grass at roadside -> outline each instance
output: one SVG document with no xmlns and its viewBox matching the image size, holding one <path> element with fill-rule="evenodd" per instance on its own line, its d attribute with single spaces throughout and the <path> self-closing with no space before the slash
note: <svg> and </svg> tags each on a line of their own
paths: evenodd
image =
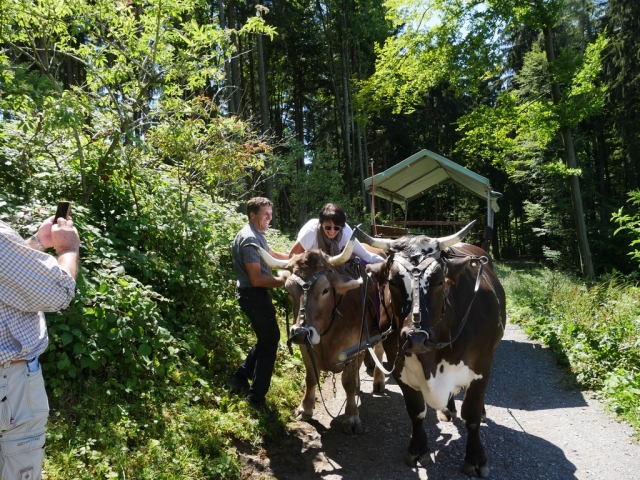
<svg viewBox="0 0 640 480">
<path fill-rule="evenodd" d="M 507 310 L 510 321 L 518 324 L 533 338 L 548 344 L 558 356 L 560 362 L 571 370 L 581 387 L 595 392 L 618 415 L 632 425 L 640 437 L 640 288 L 619 277 L 604 277 L 591 284 L 566 274 L 531 264 L 513 263 L 497 265 L 496 270 L 507 293 Z"/>
<path fill-rule="evenodd" d="M 298 351 L 291 357 L 285 347 L 281 345 L 274 378 L 267 399 L 269 408 L 277 413 L 275 421 L 268 420 L 265 416 L 252 410 L 242 398 L 228 393 L 225 386 L 226 377 L 214 378 L 211 386 L 169 386 L 160 397 L 115 398 L 105 393 L 106 389 L 95 388 L 90 391 L 70 391 L 67 405 L 53 405 L 48 426 L 47 452 L 45 458 L 45 479 L 52 480 L 128 479 L 145 480 L 188 480 L 233 479 L 242 478 L 239 450 L 247 448 L 258 451 L 265 440 L 279 434 L 285 423 L 291 420 L 291 415 L 301 396 L 302 378 Z"/>
</svg>

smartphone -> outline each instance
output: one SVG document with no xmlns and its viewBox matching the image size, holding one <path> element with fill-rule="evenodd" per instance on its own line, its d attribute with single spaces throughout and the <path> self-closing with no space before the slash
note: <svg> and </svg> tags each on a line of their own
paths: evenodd
<svg viewBox="0 0 640 480">
<path fill-rule="evenodd" d="M 62 201 L 58 203 L 58 204 L 54 219 L 54 223 L 57 223 L 58 218 L 62 218 L 66 219 L 70 214 L 71 210 L 71 202 L 69 201 Z"/>
</svg>

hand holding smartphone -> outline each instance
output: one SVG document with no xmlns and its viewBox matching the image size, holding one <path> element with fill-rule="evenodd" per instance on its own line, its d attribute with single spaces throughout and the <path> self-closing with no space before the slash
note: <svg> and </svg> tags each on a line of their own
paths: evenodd
<svg viewBox="0 0 640 480">
<path fill-rule="evenodd" d="M 58 203 L 58 204 L 54 219 L 54 224 L 56 224 L 58 219 L 58 218 L 62 218 L 66 219 L 70 214 L 71 210 L 71 202 L 69 201 L 62 201 Z"/>
</svg>

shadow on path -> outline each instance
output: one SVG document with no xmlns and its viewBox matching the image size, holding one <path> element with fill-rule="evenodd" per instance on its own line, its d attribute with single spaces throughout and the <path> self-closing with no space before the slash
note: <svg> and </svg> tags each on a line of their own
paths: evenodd
<svg viewBox="0 0 640 480">
<path fill-rule="evenodd" d="M 536 343 L 525 343 L 512 340 L 503 340 L 500 345 L 495 355 L 491 378 L 485 399 L 485 404 L 506 408 L 525 410 L 530 411 L 582 407 L 587 405 L 571 374 L 560 369 L 551 351 Z"/>
<path fill-rule="evenodd" d="M 500 480 L 570 480 L 594 478 L 607 471 L 607 461 L 613 452 L 603 450 L 606 440 L 600 434 L 594 440 L 589 434 L 595 425 L 601 432 L 611 431 L 598 411 L 592 412 L 587 422 L 582 420 L 590 408 L 571 375 L 559 367 L 551 351 L 526 339 L 517 327 L 507 326 L 508 333 L 496 352 L 491 378 L 486 396 L 487 423 L 482 425 L 481 433 L 491 468 L 490 478 Z M 409 442 L 411 427 L 401 392 L 394 380 L 388 376 L 385 394 L 371 394 L 372 377 L 362 367 L 361 374 L 360 414 L 364 433 L 352 436 L 342 433 L 341 416 L 331 419 L 318 395 L 314 419 L 308 422 L 294 422 L 287 425 L 288 433 L 268 444 L 263 452 L 269 461 L 270 474 L 274 479 L 371 480 L 467 480 L 463 467 L 467 434 L 463 420 L 439 422 L 433 409 L 428 410 L 426 425 L 433 462 L 417 468 L 406 466 L 404 459 Z M 330 386 L 325 384 L 327 408 L 332 416 L 338 414 L 344 401 L 344 391 L 339 387 L 335 399 Z M 620 465 L 619 471 L 628 478 L 635 450 L 628 450 L 629 462 L 611 459 Z M 463 391 L 455 400 L 459 412 L 463 396 Z"/>
</svg>

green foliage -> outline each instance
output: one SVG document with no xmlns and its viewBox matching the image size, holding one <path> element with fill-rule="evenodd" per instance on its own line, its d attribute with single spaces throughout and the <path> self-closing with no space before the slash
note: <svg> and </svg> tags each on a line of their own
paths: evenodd
<svg viewBox="0 0 640 480">
<path fill-rule="evenodd" d="M 589 236 L 598 236 L 600 243 L 606 243 L 609 192 L 601 181 L 606 174 L 601 166 L 608 153 L 602 149 L 605 136 L 595 138 L 587 130 L 601 130 L 606 89 L 602 82 L 602 53 L 607 50 L 608 39 L 594 28 L 603 12 L 594 2 L 554 1 L 524 3 L 510 0 L 475 2 L 429 0 L 410 1 L 395 0 L 384 3 L 396 29 L 395 34 L 377 47 L 376 73 L 361 82 L 360 102 L 373 112 L 388 115 L 394 113 L 393 121 L 399 123 L 404 120 L 400 114 L 425 122 L 416 134 L 426 140 L 426 146 L 489 178 L 494 189 L 505 193 L 497 219 L 499 240 L 515 235 L 529 253 L 541 255 L 546 246 L 549 255 L 567 260 L 566 266 L 579 266 L 587 241 L 582 234 L 582 251 L 568 244 L 575 244 L 575 222 L 585 222 L 578 209 L 583 203 L 597 213 L 586 219 Z M 523 200 L 542 207 L 549 222 L 561 225 L 561 255 L 555 254 L 548 244 L 529 244 L 532 231 L 520 232 L 520 226 L 532 224 L 531 220 L 523 217 Z M 434 114 L 449 107 L 441 101 L 443 90 L 456 99 L 452 117 Z M 439 127 L 442 117 L 459 127 L 456 133 L 442 132 Z M 583 186 L 580 199 L 568 185 L 577 178 Z M 407 132 L 398 143 L 408 142 L 417 135 Z M 393 152 L 399 160 L 404 149 L 397 144 Z M 636 165 L 638 160 L 629 158 L 628 165 Z M 636 185 L 634 179 L 624 185 Z M 431 136 L 423 131 L 438 132 Z M 442 141 L 443 133 L 450 141 Z"/>
<path fill-rule="evenodd" d="M 48 453 L 44 460 L 48 479 L 134 478 L 139 479 L 233 479 L 239 477 L 240 463 L 236 451 L 231 445 L 231 438 L 251 443 L 260 437 L 261 424 L 247 409 L 228 398 L 206 393 L 200 398 L 190 397 L 188 391 L 170 403 L 161 402 L 151 396 L 143 395 L 136 404 L 125 405 L 113 403 L 97 389 L 85 390 L 72 412 L 65 417 L 61 412 L 56 412 L 51 419 L 48 438 Z M 88 418 L 86 411 L 93 413 Z"/>
<path fill-rule="evenodd" d="M 281 192 L 285 191 L 289 192 L 287 199 L 293 217 L 298 219 L 301 225 L 311 218 L 317 218 L 317 214 L 323 205 L 330 202 L 339 204 L 346 211 L 348 220 L 360 217 L 355 207 L 356 202 L 351 201 L 344 191 L 341 175 L 337 168 L 337 159 L 332 155 L 323 151 L 313 152 L 310 156 L 305 158 L 301 168 L 298 161 L 304 154 L 302 145 L 296 142 L 291 142 L 289 153 L 274 161 L 275 167 L 281 174 L 276 180 L 276 188 Z"/>
<path fill-rule="evenodd" d="M 269 148 L 240 119 L 224 117 L 210 100 L 202 97 L 180 103 L 165 96 L 158 105 L 173 107 L 171 115 L 155 110 L 155 127 L 148 132 L 149 144 L 138 141 L 129 123 L 121 146 L 113 150 L 97 136 L 87 143 L 87 153 L 79 163 L 73 131 L 83 124 L 81 136 L 99 133 L 87 124 L 89 108 L 82 119 L 58 114 L 72 111 L 86 92 L 78 90 L 58 96 L 48 80 L 28 91 L 31 80 L 40 78 L 13 64 L 11 89 L 36 92 L 33 96 L 2 97 L 12 115 L 0 124 L 1 173 L 8 182 L 0 200 L 0 216 L 26 235 L 33 233 L 36 224 L 51 213 L 58 198 L 74 199 L 73 216 L 82 238 L 81 269 L 76 298 L 69 308 L 57 315 L 48 315 L 50 348 L 42 357 L 51 403 L 58 413 L 52 420 L 47 472 L 50 478 L 188 478 L 238 478 L 239 464 L 228 438 L 254 441 L 269 430 L 255 422 L 252 430 L 243 424 L 234 402 L 225 401 L 231 410 L 229 417 L 240 420 L 223 432 L 184 432 L 184 421 L 196 423 L 208 414 L 199 411 L 192 420 L 176 414 L 170 428 L 152 429 L 151 424 L 167 425 L 162 415 L 152 421 L 154 410 L 138 399 L 150 398 L 173 405 L 177 399 L 224 393 L 219 387 L 250 346 L 252 329 L 234 299 L 235 279 L 231 269 L 230 242 L 246 219 L 235 213 L 235 204 L 212 202 L 220 191 L 243 190 L 237 181 L 233 189 L 225 188 L 243 174 L 243 169 L 259 168 Z M 98 101 L 90 115 L 112 135 L 108 113 Z M 88 206 L 81 206 L 76 187 L 86 180 L 92 182 Z M 221 416 L 214 403 L 207 412 L 219 424 Z M 292 401 L 289 393 L 279 396 L 280 401 Z M 36 117 L 22 111 L 39 108 Z M 35 94 L 42 92 L 50 96 L 42 99 Z M 86 176 L 78 174 L 84 164 Z M 150 430 L 157 438 L 144 436 Z"/>
<path fill-rule="evenodd" d="M 421 101 L 425 91 L 436 86 L 445 78 L 454 84 L 460 73 L 452 67 L 455 62 L 457 40 L 454 38 L 461 19 L 448 18 L 449 22 L 438 22 L 437 11 L 431 4 L 436 2 L 389 1 L 385 3 L 388 18 L 400 34 L 387 38 L 383 45 L 376 45 L 376 69 L 372 76 L 361 82 L 360 103 L 374 111 L 383 106 L 391 107 L 394 113 L 411 113 Z"/>
<path fill-rule="evenodd" d="M 566 274 L 530 265 L 514 265 L 508 266 L 498 266 L 498 273 L 509 297 L 508 312 L 510 320 L 521 325 L 529 335 L 551 346 L 574 375 L 581 386 L 599 393 L 620 416 L 631 423 L 640 433 L 640 397 L 637 393 L 640 379 L 640 321 L 637 314 L 640 303 L 640 288 L 618 276 L 605 277 L 593 284 L 587 285 Z"/>
<path fill-rule="evenodd" d="M 232 440 L 258 445 L 264 436 L 273 434 L 274 425 L 264 423 L 244 404 L 227 395 L 223 383 L 253 342 L 251 328 L 234 299 L 235 281 L 231 266 L 230 243 L 247 218 L 235 213 L 233 204 L 213 203 L 207 195 L 195 193 L 190 214 L 177 220 L 174 213 L 179 202 L 179 186 L 171 179 L 160 176 L 142 199 L 144 217 L 138 218 L 135 211 L 116 210 L 115 214 L 74 205 L 73 216 L 82 238 L 81 269 L 76 298 L 65 311 L 47 316 L 51 345 L 41 358 L 54 414 L 49 425 L 49 445 L 46 466 L 48 478 L 173 478 L 237 478 L 240 466 Z M 298 350 L 291 358 L 284 344 L 280 346 L 274 381 L 268 400 L 276 408 L 291 412 L 301 393 L 301 360 Z M 0 202 L 0 217 L 28 236 L 39 220 L 54 209 L 53 205 L 22 204 L 20 198 L 10 197 Z M 290 241 L 269 231 L 270 242 L 277 248 L 290 247 Z M 289 304 L 285 292 L 277 292 L 282 306 Z"/>
<path fill-rule="evenodd" d="M 65 400 L 73 407 L 53 411 L 48 428 L 48 446 L 45 458 L 45 470 L 49 479 L 54 480 L 109 478 L 134 478 L 142 480 L 235 479 L 240 477 L 241 466 L 238 449 L 241 444 L 246 448 L 260 448 L 266 437 L 275 438 L 281 431 L 283 418 L 273 422 L 266 422 L 243 401 L 226 393 L 219 384 L 206 389 L 197 386 L 180 386 L 173 388 L 170 395 L 143 393 L 133 402 L 114 401 L 113 397 L 104 394 L 102 387 L 67 388 Z M 292 411 L 302 392 L 302 360 L 297 348 L 292 358 L 282 344 L 278 356 L 273 384 L 267 399 L 272 409 Z"/>
<path fill-rule="evenodd" d="M 640 262 L 640 251 L 637 246 L 640 242 L 640 210 L 638 209 L 640 206 L 640 191 L 636 190 L 628 193 L 628 203 L 632 205 L 633 213 L 625 213 L 622 206 L 617 212 L 613 212 L 612 217 L 612 221 L 620 226 L 615 230 L 614 235 L 624 231 L 628 232 L 634 237 L 629 246 L 634 249 L 628 253 L 635 260 Z"/>
<path fill-rule="evenodd" d="M 188 188 L 196 182 L 214 188 L 217 181 L 228 184 L 244 174 L 242 169 L 258 167 L 264 161 L 260 157 L 268 148 L 238 119 L 223 118 L 210 100 L 200 94 L 224 76 L 224 59 L 230 52 L 228 35 L 262 31 L 265 22 L 260 18 L 253 18 L 246 30 L 223 32 L 215 22 L 197 23 L 193 17 L 201 7 L 197 1 L 152 1 L 137 9 L 125 3 L 76 1 L 66 2 L 48 0 L 36 4 L 25 2 L 8 3 L 3 10 L 2 37 L 10 53 L 3 57 L 5 68 L 0 105 L 7 113 L 2 123 L 3 137 L 9 147 L 0 152 L 14 167 L 15 185 L 35 171 L 57 172 L 58 189 L 87 203 L 96 188 L 113 176 L 114 172 L 129 170 L 130 182 L 136 166 L 168 161 Z M 143 135 L 149 131 L 158 151 L 148 158 Z M 61 78 L 59 71 L 68 72 L 72 67 L 74 74 Z M 189 207 L 187 197 L 182 208 Z"/>
<path fill-rule="evenodd" d="M 574 169 L 568 166 L 567 155 L 559 141 L 558 131 L 562 125 L 575 126 L 600 112 L 603 106 L 604 90 L 597 80 L 600 69 L 600 53 L 606 45 L 604 38 L 600 37 L 587 46 L 585 55 L 564 51 L 550 68 L 545 53 L 536 44 L 524 55 L 522 67 L 513 77 L 512 86 L 500 93 L 493 107 L 482 105 L 460 118 L 458 125 L 463 136 L 456 146 L 458 153 L 476 158 L 475 163 L 489 162 L 509 175 L 510 179 L 526 191 L 519 210 L 523 213 L 518 220 L 529 227 L 533 235 L 528 243 L 528 253 L 539 259 L 543 258 L 563 268 L 574 269 L 578 263 L 579 253 L 572 238 L 575 234 L 575 223 L 572 217 L 573 202 L 569 202 L 568 180 L 575 175 L 584 179 L 584 159 Z M 550 79 L 567 86 L 559 103 L 554 102 L 550 93 Z"/>
<path fill-rule="evenodd" d="M 261 170 L 264 166 L 265 155 L 271 151 L 270 146 L 258 138 L 245 122 L 236 117 L 225 117 L 220 114 L 219 109 L 213 101 L 203 95 L 187 102 L 172 100 L 167 106 L 166 113 L 159 115 L 160 123 L 148 131 L 149 143 L 153 157 L 149 165 L 159 169 L 165 169 L 178 180 L 180 187 L 180 212 L 186 216 L 195 189 L 199 186 L 213 192 L 234 191 L 233 185 L 249 171 L 253 169 Z"/>
<path fill-rule="evenodd" d="M 608 45 L 608 39 L 601 33 L 594 42 L 589 44 L 583 57 L 577 67 L 570 83 L 570 87 L 567 94 L 568 101 L 567 112 L 572 125 L 577 125 L 577 123 L 600 113 L 605 104 L 606 86 L 599 82 L 598 78 L 602 71 L 602 57 Z"/>
<path fill-rule="evenodd" d="M 204 356 L 206 336 L 188 332 L 198 327 L 205 328 L 206 324 L 177 328 L 176 324 L 187 323 L 192 311 L 181 308 L 177 293 L 184 285 L 184 280 L 178 282 L 183 286 L 171 287 L 171 281 L 165 289 L 172 301 L 158 293 L 164 286 L 159 273 L 140 261 L 143 257 L 150 258 L 160 265 L 168 265 L 161 255 L 175 256 L 175 251 L 150 252 L 145 255 L 137 255 L 133 247 L 137 239 L 133 231 L 137 224 L 133 221 L 121 221 L 114 230 L 105 230 L 96 225 L 91 211 L 81 206 L 74 206 L 73 215 L 82 239 L 82 269 L 77 285 L 77 294 L 73 302 L 64 312 L 48 315 L 50 346 L 44 357 L 43 369 L 51 378 L 48 383 L 52 388 L 55 398 L 64 394 L 64 386 L 73 381 L 86 382 L 103 386 L 107 395 L 136 392 L 148 392 L 164 388 L 165 380 L 184 381 L 185 375 L 193 381 L 202 373 L 195 368 L 195 359 Z M 24 206 L 15 210 L 7 202 L 2 217 L 18 227 L 47 211 L 41 206 Z M 199 261 L 203 269 L 193 273 L 193 285 L 204 284 L 207 290 L 220 281 L 228 283 L 228 278 L 211 280 L 211 272 L 216 270 L 207 262 Z M 227 315 L 237 314 L 237 308 L 229 308 L 233 297 L 233 288 L 227 290 L 230 299 L 217 305 L 216 312 L 205 312 L 209 315 L 219 314 L 227 308 Z M 138 270 L 125 268 L 131 263 L 146 269 L 147 277 Z M 165 266 L 163 273 L 171 278 L 177 277 L 176 272 Z M 128 248 L 120 250 L 122 238 L 127 238 Z M 165 204 L 163 215 L 170 214 L 170 204 Z M 197 273 L 210 280 L 209 285 Z M 231 223 L 228 228 L 234 228 L 237 224 Z M 128 237 L 117 237 L 126 233 Z M 217 294 L 224 295 L 224 289 Z"/>
<path fill-rule="evenodd" d="M 560 124 L 573 125 L 599 112 L 603 105 L 604 89 L 594 81 L 600 70 L 599 54 L 607 43 L 601 36 L 596 42 L 590 44 L 584 59 L 572 57 L 573 61 L 563 65 L 565 69 L 560 75 L 564 81 L 570 83 L 566 100 L 560 107 L 554 105 L 548 91 L 548 68 L 545 53 L 536 47 L 525 55 L 522 69 L 514 78 L 515 88 L 502 92 L 495 107 L 481 106 L 461 118 L 458 123 L 460 132 L 465 134 L 455 149 L 468 155 L 478 155 L 503 168 L 517 179 L 520 172 L 527 179 L 531 169 L 549 149 L 556 149 L 554 143 Z M 581 173 L 576 169 L 570 169 L 555 161 L 544 167 L 547 174 L 565 177 Z"/>
<path fill-rule="evenodd" d="M 625 188 L 628 184 L 633 188 L 637 185 L 636 176 L 625 171 L 627 165 L 636 164 L 640 151 L 640 138 L 637 134 L 637 126 L 640 121 L 640 90 L 628 87 L 634 83 L 640 74 L 640 62 L 638 62 L 636 53 L 640 48 L 640 4 L 621 0 L 608 0 L 606 15 L 603 23 L 608 42 L 602 53 L 603 70 L 601 79 L 607 88 L 606 97 L 607 112 L 607 137 L 614 150 L 610 161 L 621 166 L 618 176 L 625 179 Z M 628 188 L 620 189 L 621 197 L 615 208 L 623 203 Z"/>
</svg>

